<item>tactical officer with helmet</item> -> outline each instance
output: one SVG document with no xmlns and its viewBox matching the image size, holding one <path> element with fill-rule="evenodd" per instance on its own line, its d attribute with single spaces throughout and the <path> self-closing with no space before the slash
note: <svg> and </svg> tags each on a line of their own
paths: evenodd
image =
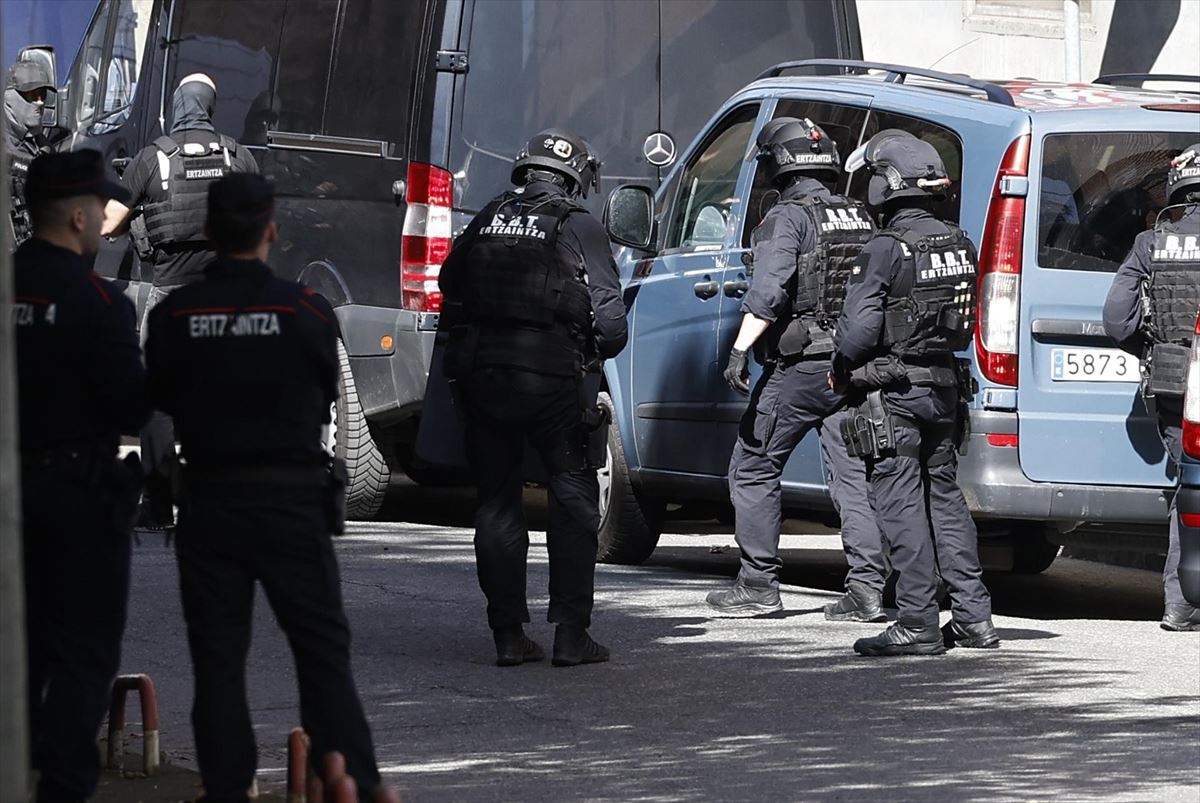
<svg viewBox="0 0 1200 803">
<path fill-rule="evenodd" d="M 544 659 L 543 650 L 525 634 L 523 624 L 530 621 L 526 598 L 526 561 L 529 539 L 522 512 L 523 454 L 526 441 L 538 452 L 549 474 L 549 621 L 557 623 L 552 660 L 556 667 L 607 661 L 610 652 L 589 637 L 599 521 L 597 470 L 604 462 L 608 414 L 597 406 L 601 361 L 619 353 L 627 341 L 627 322 L 616 269 L 604 229 L 577 201 L 598 185 L 599 161 L 583 139 L 562 129 L 551 129 L 534 136 L 516 158 L 511 175 L 516 188 L 495 198 L 469 224 L 441 268 L 439 283 L 444 295 L 440 327 L 449 334 L 445 367 L 465 414 L 467 455 L 478 487 L 475 544 L 479 581 L 484 594 L 500 667 Z"/>
<path fill-rule="evenodd" d="M 974 329 L 976 250 L 965 233 L 954 224 L 938 220 L 930 211 L 931 202 L 945 193 L 951 182 L 934 147 L 901 130 L 882 130 L 847 159 L 847 169 L 869 168 L 868 204 L 879 213 L 883 227 L 865 247 L 854 266 L 836 333 L 830 386 L 856 385 L 868 396 L 844 429 L 849 449 L 867 461 L 877 519 L 890 548 L 891 565 L 899 574 L 896 593 L 900 619 L 879 636 L 857 640 L 853 649 L 864 655 L 940 654 L 948 643 L 966 647 L 998 647 L 999 640 L 991 621 L 991 599 L 981 579 L 976 530 L 956 478 L 964 399 L 971 393 L 969 374 L 954 354 L 970 345 Z M 937 578 L 939 569 L 951 593 L 953 618 L 944 635 L 939 629 Z"/>
<path fill-rule="evenodd" d="M 40 772 L 37 800 L 41 803 L 89 800 L 96 788 L 100 765 L 96 736 L 108 706 L 111 685 L 119 667 L 129 585 L 131 524 L 137 501 L 139 467 L 116 460 L 120 435 L 135 432 L 146 420 L 145 376 L 135 330 L 135 310 L 119 289 L 92 272 L 91 264 L 99 245 L 104 199 L 127 197 L 123 189 L 107 180 L 101 154 L 93 150 L 39 156 L 29 164 L 27 190 L 34 235 L 15 254 L 15 295 L 12 316 L 16 339 L 24 573 L 29 704 L 33 766 Z"/>
<path fill-rule="evenodd" d="M 1122 349 L 1142 359 L 1143 374 L 1142 391 L 1149 409 L 1157 415 L 1160 434 L 1172 462 L 1177 465 L 1182 451 L 1181 428 L 1191 341 L 1200 304 L 1200 142 L 1179 153 L 1170 163 L 1166 183 L 1169 206 L 1160 213 L 1153 229 L 1139 234 L 1128 257 L 1116 273 L 1102 313 L 1106 332 Z M 1169 631 L 1200 631 L 1200 610 L 1185 599 L 1179 582 L 1180 536 L 1174 496 L 1170 506 L 1168 553 L 1163 575 L 1165 606 L 1161 627 Z"/>
<path fill-rule="evenodd" d="M 5 146 L 9 160 L 11 203 L 11 242 L 7 247 L 15 249 L 32 235 L 31 221 L 26 201 L 25 184 L 29 166 L 33 159 L 47 151 L 43 136 L 43 114 L 48 94 L 55 92 L 54 79 L 45 63 L 21 60 L 13 64 L 9 72 L 5 93 Z"/>
<path fill-rule="evenodd" d="M 863 205 L 832 193 L 831 186 L 842 173 L 835 143 L 812 120 L 781 117 L 764 126 L 757 139 L 761 168 L 779 193 L 779 200 L 752 233 L 753 282 L 742 303 L 743 319 L 725 371 L 725 378 L 737 392 L 750 396 L 730 463 L 729 482 L 742 565 L 734 586 L 709 593 L 707 604 L 723 615 L 759 615 L 782 610 L 778 576 L 782 565 L 778 549 L 782 515 L 781 475 L 789 457 L 808 430 L 821 427 L 823 447 L 831 445 L 829 429 L 846 400 L 827 385 L 833 331 L 852 264 L 875 230 Z M 842 518 L 844 543 L 851 568 L 845 597 L 826 608 L 826 617 L 839 620 L 883 621 L 882 590 L 886 576 L 862 462 L 851 459 L 844 448 L 826 448 L 832 475 L 831 490 Z M 752 347 L 760 355 L 764 371 L 751 393 L 748 383 L 747 360 Z"/>
<path fill-rule="evenodd" d="M 144 225 L 145 242 L 138 247 L 143 264 L 152 265 L 153 281 L 143 314 L 141 336 L 144 347 L 149 314 L 170 292 L 200 279 L 215 255 L 204 231 L 206 194 L 213 181 L 232 173 L 259 173 L 254 156 L 232 138 L 215 131 L 212 121 L 216 100 L 216 86 L 208 76 L 198 73 L 184 77 L 173 95 L 171 130 L 135 155 L 121 179 L 133 198 L 126 204 L 114 200 L 108 204 L 103 235 L 112 237 L 136 225 L 131 232 L 138 241 L 138 229 Z M 141 453 L 147 481 L 140 524 L 151 529 L 167 529 L 174 523 L 171 490 L 175 448 L 174 433 L 170 418 L 157 411 L 142 432 Z"/>
</svg>

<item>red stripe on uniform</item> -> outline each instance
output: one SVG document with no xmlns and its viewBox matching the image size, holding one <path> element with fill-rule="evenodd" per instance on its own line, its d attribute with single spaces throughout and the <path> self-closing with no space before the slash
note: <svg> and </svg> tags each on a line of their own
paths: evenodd
<svg viewBox="0 0 1200 803">
<path fill-rule="evenodd" d="M 172 317 L 179 317 L 194 314 L 229 314 L 243 312 L 285 312 L 293 314 L 297 311 L 295 307 L 279 305 L 255 305 L 257 306 L 232 307 L 188 308 L 177 310 L 171 313 Z"/>
<path fill-rule="evenodd" d="M 27 303 L 48 305 L 53 302 L 49 299 L 40 297 L 26 296 L 16 296 L 14 300 L 19 303 Z"/>
<path fill-rule="evenodd" d="M 328 316 L 323 313 L 318 309 L 301 298 L 300 303 L 323 321 L 327 323 L 329 322 Z"/>
<path fill-rule="evenodd" d="M 112 305 L 112 300 L 105 286 L 106 282 L 99 275 L 92 273 L 88 276 L 107 305 Z"/>
</svg>

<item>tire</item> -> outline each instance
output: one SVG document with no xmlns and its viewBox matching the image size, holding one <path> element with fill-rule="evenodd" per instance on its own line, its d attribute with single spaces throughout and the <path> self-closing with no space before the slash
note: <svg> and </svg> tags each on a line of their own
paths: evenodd
<svg viewBox="0 0 1200 803">
<path fill-rule="evenodd" d="M 1054 562 L 1060 551 L 1060 546 L 1046 539 L 1044 527 L 1039 526 L 1017 526 L 1012 531 L 1012 545 L 1013 555 L 1012 572 L 1016 574 L 1039 574 L 1048 569 Z"/>
<path fill-rule="evenodd" d="M 385 498 L 390 478 L 390 468 L 373 438 L 361 405 L 345 347 L 340 338 L 337 343 L 339 365 L 339 399 L 334 403 L 331 417 L 333 422 L 326 437 L 326 447 L 336 457 L 345 461 L 348 475 L 346 517 L 352 520 L 372 519 L 379 511 Z"/>
<path fill-rule="evenodd" d="M 599 532 L 597 558 L 599 562 L 628 565 L 641 564 L 650 557 L 657 545 L 662 525 L 664 504 L 639 498 L 630 478 L 610 396 L 602 391 L 597 401 L 607 409 L 613 421 L 609 426 L 605 467 L 599 471 L 601 520 Z"/>
</svg>

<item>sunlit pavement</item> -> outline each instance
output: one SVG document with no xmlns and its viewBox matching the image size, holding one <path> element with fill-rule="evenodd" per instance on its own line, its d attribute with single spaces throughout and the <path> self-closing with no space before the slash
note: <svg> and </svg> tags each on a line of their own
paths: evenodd
<svg viewBox="0 0 1200 803">
<path fill-rule="evenodd" d="M 866 659 L 851 653 L 853 639 L 877 632 L 879 626 L 826 623 L 819 609 L 836 596 L 844 566 L 837 536 L 785 536 L 785 613 L 759 620 L 714 618 L 703 597 L 737 571 L 730 534 L 667 534 L 649 565 L 635 568 L 599 567 L 594 635 L 613 649 L 613 663 L 557 670 L 546 664 L 497 669 L 476 583 L 470 529 L 427 524 L 357 524 L 338 542 L 346 604 L 354 632 L 354 665 L 383 770 L 409 801 L 724 800 L 1059 800 L 1200 801 L 1200 633 L 1168 634 L 1157 628 L 1161 594 L 1155 573 L 1062 559 L 1041 577 L 989 575 L 1003 647 L 997 651 L 956 650 L 934 658 Z M 163 748 L 176 764 L 195 766 L 189 721 L 191 681 L 173 557 L 160 538 L 147 538 L 135 552 L 134 584 L 122 671 L 149 672 L 158 684 Z M 269 786 L 282 783 L 287 732 L 299 720 L 291 655 L 260 595 L 248 685 L 260 744 L 260 779 Z M 546 555 L 543 535 L 536 534 L 530 552 L 531 634 L 549 648 L 553 630 L 545 621 Z M 461 503 L 431 517 L 462 521 Z"/>
</svg>

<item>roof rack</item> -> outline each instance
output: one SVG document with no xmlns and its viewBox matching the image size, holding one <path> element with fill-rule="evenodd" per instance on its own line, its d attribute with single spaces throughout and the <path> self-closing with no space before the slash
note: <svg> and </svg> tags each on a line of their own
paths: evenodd
<svg viewBox="0 0 1200 803">
<path fill-rule="evenodd" d="M 755 80 L 776 77 L 786 70 L 809 67 L 842 67 L 846 72 L 855 71 L 879 70 L 888 73 L 883 80 L 888 83 L 904 83 L 907 75 L 913 75 L 971 88 L 984 93 L 989 101 L 1007 106 L 1015 106 L 1014 100 L 1008 90 L 999 85 L 958 74 L 945 73 L 928 69 L 865 61 L 836 59 L 807 59 L 776 64 L 759 74 Z"/>
<path fill-rule="evenodd" d="M 1200 75 L 1141 73 L 1104 74 L 1096 78 L 1092 83 L 1117 86 L 1122 85 L 1129 85 L 1142 87 L 1146 81 L 1162 82 L 1177 82 L 1200 83 Z M 1184 90 L 1191 94 L 1194 90 Z"/>
</svg>

